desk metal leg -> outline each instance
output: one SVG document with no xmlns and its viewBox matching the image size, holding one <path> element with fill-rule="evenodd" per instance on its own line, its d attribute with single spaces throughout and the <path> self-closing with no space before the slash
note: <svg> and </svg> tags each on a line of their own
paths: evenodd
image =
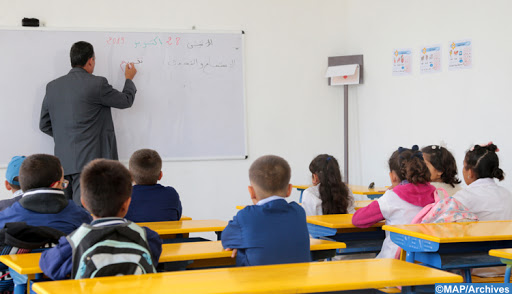
<svg viewBox="0 0 512 294">
<path fill-rule="evenodd" d="M 506 270 L 504 279 L 504 283 L 510 283 L 511 270 L 512 266 L 512 265 L 508 264 L 507 263 Z"/>
<path fill-rule="evenodd" d="M 414 252 L 407 251 L 406 254 L 406 261 L 412 263 L 414 263 L 415 259 L 415 257 Z"/>
<path fill-rule="evenodd" d="M 301 192 L 300 193 L 299 203 L 302 203 L 302 200 L 304 189 L 297 189 Z"/>
<path fill-rule="evenodd" d="M 465 283 L 472 283 L 471 270 L 472 269 L 464 269 L 463 271 L 464 273 Z"/>
</svg>

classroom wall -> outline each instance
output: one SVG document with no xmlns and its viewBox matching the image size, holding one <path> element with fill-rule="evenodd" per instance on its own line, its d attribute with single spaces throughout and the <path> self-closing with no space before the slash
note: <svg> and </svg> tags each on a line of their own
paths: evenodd
<svg viewBox="0 0 512 294">
<path fill-rule="evenodd" d="M 266 154 L 276 154 L 288 159 L 293 171 L 292 182 L 298 184 L 310 183 L 309 163 L 315 155 L 326 152 L 342 158 L 343 150 L 343 105 L 341 88 L 328 87 L 324 77 L 328 56 L 338 55 L 346 50 L 346 31 L 338 29 L 346 16 L 346 2 L 334 0 L 315 1 L 269 0 L 256 1 L 224 0 L 219 1 L 197 0 L 189 1 L 149 0 L 144 2 L 131 0 L 115 1 L 72 1 L 68 0 L 40 1 L 35 0 L 9 1 L 0 1 L 0 26 L 19 26 L 23 17 L 38 17 L 47 27 L 58 28 L 76 27 L 83 28 L 119 28 L 184 30 L 195 26 L 200 30 L 245 30 L 245 50 L 246 77 L 248 153 L 248 160 L 217 161 L 165 162 L 163 169 L 164 175 L 162 184 L 175 186 L 181 196 L 185 214 L 196 219 L 214 218 L 228 220 L 236 212 L 235 205 L 251 203 L 247 191 L 248 179 L 247 172 L 250 165 L 257 157 Z M 9 197 L 8 193 L 0 186 L 0 197 Z M 7 126 L 0 126 L 3 134 L 9 133 Z M 292 198 L 298 200 L 298 194 L 294 191 Z M 3 179 L 6 170 L 0 170 Z M 13 98 L 0 96 L 0 100 Z M 139 99 L 134 103 L 145 103 Z"/>
<path fill-rule="evenodd" d="M 502 184 L 512 190 L 512 138 L 509 134 L 512 124 L 510 92 L 512 73 L 512 63 L 509 53 L 512 42 L 510 12 L 512 8 L 512 2 L 504 0 L 481 1 L 455 0 L 448 1 L 436 0 L 426 2 L 399 0 L 348 0 L 344 22 L 347 27 L 342 53 L 349 54 L 364 54 L 365 78 L 364 85 L 350 87 L 350 95 L 351 161 L 356 164 L 351 166 L 351 181 L 367 184 L 372 181 L 379 185 L 389 184 L 387 161 L 392 152 L 399 146 L 409 147 L 414 144 L 422 146 L 444 142 L 455 155 L 461 177 L 463 159 L 466 151 L 472 144 L 493 141 L 500 147 L 499 155 L 502 168 L 507 175 Z M 413 76 L 394 77 L 391 73 L 393 48 L 412 48 L 417 57 L 421 46 L 441 44 L 443 52 L 442 73 L 420 76 L 418 59 L 413 61 Z M 471 38 L 473 42 L 473 68 L 468 70 L 447 71 L 448 41 Z"/>
<path fill-rule="evenodd" d="M 292 183 L 300 184 L 310 183 L 309 162 L 317 153 L 330 153 L 341 159 L 343 154 L 343 88 L 326 86 L 325 72 L 328 56 L 364 54 L 365 84 L 350 87 L 350 183 L 367 184 L 373 181 L 379 186 L 389 185 L 387 159 L 398 146 L 437 144 L 443 140 L 453 152 L 461 170 L 464 153 L 472 144 L 494 140 L 501 149 L 499 155 L 506 173 L 512 177 L 512 139 L 507 135 L 511 123 L 509 89 L 512 68 L 508 53 L 512 40 L 510 30 L 512 23 L 508 18 L 512 4 L 505 0 L 481 1 L 472 0 L 432 1 L 427 2 L 399 0 L 291 1 L 244 1 L 234 0 L 212 1 L 145 1 L 88 1 L 86 6 L 82 1 L 0 1 L 0 26 L 18 26 L 22 17 L 38 17 L 49 27 L 121 28 L 148 29 L 153 28 L 174 30 L 189 29 L 194 25 L 200 30 L 244 30 L 246 34 L 246 71 L 248 159 L 235 161 L 166 162 L 162 184 L 175 186 L 181 195 L 185 214 L 198 219 L 216 218 L 228 220 L 235 212 L 235 204 L 249 204 L 247 171 L 253 160 L 264 154 L 277 154 L 287 158 L 293 170 Z M 420 75 L 417 61 L 413 65 L 413 75 L 404 77 L 391 76 L 392 50 L 398 47 L 412 48 L 417 56 L 420 45 L 441 44 L 443 48 L 443 70 L 440 74 Z M 474 66 L 470 70 L 448 71 L 446 64 L 447 42 L 467 38 L 473 41 Z M 507 176 L 502 185 L 512 188 L 512 181 Z M 4 189 L 0 188 L 0 197 L 10 196 Z M 298 193 L 294 192 L 291 199 L 298 200 Z M 0 126 L 3 134 L 7 133 L 6 126 Z"/>
</svg>

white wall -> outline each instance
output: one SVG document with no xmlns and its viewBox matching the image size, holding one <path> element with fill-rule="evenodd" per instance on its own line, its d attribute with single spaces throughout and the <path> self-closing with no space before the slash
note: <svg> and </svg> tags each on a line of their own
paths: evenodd
<svg viewBox="0 0 512 294">
<path fill-rule="evenodd" d="M 177 162 L 165 163 L 163 184 L 175 186 L 182 196 L 185 214 L 198 219 L 216 218 L 228 220 L 235 212 L 235 204 L 249 204 L 247 171 L 252 161 L 261 155 L 270 153 L 284 156 L 293 168 L 292 182 L 298 184 L 309 183 L 308 165 L 311 159 L 318 153 L 330 153 L 341 159 L 343 154 L 343 101 L 341 88 L 327 87 L 324 75 L 328 56 L 364 54 L 366 84 L 350 88 L 350 182 L 356 184 L 367 184 L 374 180 L 378 186 L 388 185 L 386 160 L 398 146 L 437 144 L 443 139 L 455 155 L 460 169 L 465 151 L 471 144 L 494 140 L 501 149 L 499 155 L 506 173 L 512 177 L 512 139 L 507 135 L 511 124 L 509 89 L 512 66 L 507 47 L 512 45 L 511 23 L 509 16 L 512 6 L 507 0 L 478 1 L 458 0 L 445 1 L 435 0 L 429 2 L 398 0 L 293 1 L 289 0 L 240 1 L 236 0 L 210 1 L 86 1 L 14 1 L 0 0 L 0 26 L 17 26 L 23 17 L 38 17 L 50 27 L 96 27 L 145 29 L 152 28 L 186 29 L 196 25 L 198 29 L 243 29 L 246 33 L 246 75 L 249 159 L 242 161 Z M 414 75 L 406 77 L 391 77 L 391 54 L 394 47 L 412 47 L 417 54 L 419 46 L 438 43 L 443 44 L 443 73 L 419 76 L 418 63 L 414 63 Z M 470 70 L 448 72 L 445 62 L 447 41 L 465 38 L 473 39 L 474 67 Z M 503 184 L 512 189 L 511 180 L 507 177 Z M 7 133 L 6 126 L 0 126 L 3 135 Z M 7 193 L 0 188 L 2 196 L 7 197 Z M 295 191 L 291 198 L 298 199 Z"/>
<path fill-rule="evenodd" d="M 277 1 L 273 0 L 255 1 L 226 0 L 218 1 L 199 0 L 191 1 L 148 0 L 143 2 L 131 0 L 117 1 L 72 1 L 66 0 L 44 1 L 30 0 L 16 1 L 0 0 L 0 26 L 19 26 L 23 17 L 35 17 L 45 22 L 47 27 L 59 27 L 159 29 L 190 29 L 194 24 L 198 29 L 211 30 L 232 30 L 241 29 L 246 32 L 246 80 L 249 159 L 241 161 L 179 162 L 164 163 L 162 184 L 174 186 L 181 195 L 185 214 L 196 219 L 214 218 L 228 220 L 236 212 L 235 205 L 251 203 L 247 192 L 248 179 L 247 170 L 254 159 L 265 154 L 277 154 L 287 159 L 293 169 L 292 182 L 298 184 L 308 183 L 310 179 L 308 164 L 316 154 L 328 152 L 342 159 L 343 149 L 342 116 L 343 110 L 341 89 L 328 87 L 324 76 L 328 56 L 343 54 L 347 45 L 344 33 L 338 29 L 345 16 L 345 2 L 334 0 L 317 1 L 311 0 L 291 1 Z M 6 126 L 0 126 L 1 134 L 7 134 L 12 130 Z M 0 186 L 1 196 L 8 197 L 8 193 Z M 292 199 L 298 199 L 298 194 L 294 192 Z M 0 96 L 0 100 L 13 98 Z M 2 178 L 5 170 L 0 170 Z"/>
<path fill-rule="evenodd" d="M 370 0 L 347 0 L 345 23 L 349 27 L 342 53 L 351 54 L 364 54 L 365 70 L 365 85 L 350 88 L 350 100 L 352 141 L 350 147 L 352 162 L 361 164 L 350 169 L 352 182 L 367 183 L 374 181 L 381 186 L 389 182 L 386 162 L 392 152 L 399 146 L 409 147 L 414 144 L 424 146 L 445 141 L 456 157 L 460 176 L 465 152 L 471 144 L 487 142 L 492 139 L 501 149 L 499 153 L 502 168 L 508 176 L 502 184 L 512 189 L 512 138 L 509 134 L 512 124 L 510 89 L 512 74 L 512 60 L 510 56 L 512 41 L 510 13 L 512 9 L 512 2 L 504 0 L 481 1 L 455 0 L 448 1 L 436 0 L 426 2 L 399 0 L 388 1 Z M 392 54 L 394 48 L 412 48 L 416 57 L 421 46 L 441 43 L 443 47 L 442 73 L 420 76 L 418 60 L 413 61 L 413 76 L 397 77 L 391 76 Z M 467 38 L 473 39 L 473 69 L 460 71 L 448 71 L 446 62 L 449 41 Z"/>
</svg>

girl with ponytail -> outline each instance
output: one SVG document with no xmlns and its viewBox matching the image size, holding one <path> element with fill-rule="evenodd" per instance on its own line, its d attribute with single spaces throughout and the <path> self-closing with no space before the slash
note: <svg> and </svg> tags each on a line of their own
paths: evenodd
<svg viewBox="0 0 512 294">
<path fill-rule="evenodd" d="M 410 149 L 400 147 L 393 153 L 388 162 L 390 171 L 389 175 L 392 183 L 392 190 L 388 190 L 385 194 L 365 208 L 358 209 L 352 218 L 352 222 L 356 227 L 366 228 L 380 221 L 385 220 L 387 225 L 410 224 L 414 217 L 421 211 L 423 207 L 435 201 L 434 194 L 436 188 L 429 183 L 431 177 L 430 172 L 417 145 L 415 145 Z M 381 251 L 376 258 L 394 258 L 398 248 L 398 246 L 391 241 L 388 230 L 386 233 L 386 237 L 383 243 Z"/>
<path fill-rule="evenodd" d="M 497 220 L 512 220 L 512 193 L 507 189 L 496 184 L 495 179 L 502 181 L 504 178 L 504 172 L 499 166 L 499 160 L 497 153 L 499 150 L 497 146 L 491 142 L 485 145 L 476 145 L 467 151 L 464 160 L 463 175 L 465 183 L 468 185 L 465 189 L 459 191 L 453 197 L 459 201 L 478 217 L 480 221 Z"/>
<path fill-rule="evenodd" d="M 321 154 L 314 158 L 309 167 L 312 174 L 312 178 L 313 186 L 307 189 L 303 193 L 303 200 L 302 205 L 308 215 L 341 214 L 354 213 L 354 198 L 351 192 L 342 180 L 340 169 L 337 161 L 333 156 L 326 154 Z"/>
</svg>

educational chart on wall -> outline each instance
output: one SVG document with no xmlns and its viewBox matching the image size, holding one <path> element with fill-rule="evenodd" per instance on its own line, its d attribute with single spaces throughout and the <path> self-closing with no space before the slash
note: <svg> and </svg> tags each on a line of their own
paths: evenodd
<svg viewBox="0 0 512 294">
<path fill-rule="evenodd" d="M 69 52 L 72 44 L 81 40 L 90 42 L 95 48 L 96 67 L 93 74 L 106 77 L 113 87 L 121 91 L 124 84 L 124 68 L 126 63 L 134 62 L 138 72 L 134 79 L 137 91 L 133 107 L 124 110 L 112 109 L 120 160 L 127 160 L 134 151 L 143 148 L 156 149 L 164 159 L 205 159 L 246 158 L 246 132 L 243 63 L 243 32 L 230 33 L 186 32 L 53 31 L 45 30 L 0 30 L 0 40 L 3 64 L 0 68 L 0 86 L 2 90 L 0 113 L 0 131 L 9 137 L 0 147 L 0 165 L 5 165 L 13 155 L 27 155 L 35 153 L 53 153 L 53 139 L 39 131 L 39 118 L 46 85 L 50 81 L 68 73 L 70 69 Z"/>
<path fill-rule="evenodd" d="M 395 49 L 393 52 L 393 63 L 392 74 L 395 76 L 411 75 L 412 73 L 412 49 Z"/>
<path fill-rule="evenodd" d="M 419 61 L 420 67 L 420 74 L 424 74 L 441 72 L 441 45 L 433 45 L 431 46 L 422 46 L 420 49 Z"/>
<path fill-rule="evenodd" d="M 453 41 L 449 43 L 449 47 L 448 66 L 449 70 L 468 69 L 472 67 L 472 40 L 463 40 L 461 41 Z"/>
</svg>

